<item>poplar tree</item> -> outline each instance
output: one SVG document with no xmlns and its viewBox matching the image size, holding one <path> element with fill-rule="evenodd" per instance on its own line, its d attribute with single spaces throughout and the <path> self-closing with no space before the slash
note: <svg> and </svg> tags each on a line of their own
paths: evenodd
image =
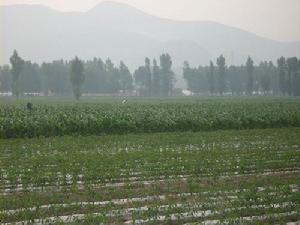
<svg viewBox="0 0 300 225">
<path fill-rule="evenodd" d="M 247 84 L 247 94 L 251 96 L 253 93 L 253 79 L 254 81 L 253 76 L 254 68 L 253 61 L 250 56 L 249 56 L 246 63 L 247 75 L 248 75 Z"/>
<path fill-rule="evenodd" d="M 218 90 L 220 95 L 223 95 L 224 91 L 225 93 L 226 88 L 225 79 L 226 65 L 226 61 L 223 55 L 219 55 L 221 56 L 217 59 L 218 70 L 219 74 L 218 86 Z"/>
<path fill-rule="evenodd" d="M 82 93 L 82 86 L 85 79 L 84 74 L 84 68 L 83 64 L 79 58 L 77 57 L 75 57 L 75 59 L 71 61 L 70 75 L 70 79 L 72 86 L 73 93 L 77 101 L 81 97 Z"/>
<path fill-rule="evenodd" d="M 19 81 L 20 75 L 23 69 L 24 64 L 24 60 L 19 56 L 16 50 L 14 50 L 13 54 L 10 59 L 11 66 L 12 66 L 11 70 L 12 78 L 12 91 L 13 95 L 17 97 L 18 98 L 20 93 L 19 86 Z"/>
</svg>

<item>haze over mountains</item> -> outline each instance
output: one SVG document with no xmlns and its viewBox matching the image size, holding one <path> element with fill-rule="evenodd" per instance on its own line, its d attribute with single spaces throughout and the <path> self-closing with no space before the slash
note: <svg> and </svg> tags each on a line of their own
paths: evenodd
<svg viewBox="0 0 300 225">
<path fill-rule="evenodd" d="M 24 5 L 0 6 L 0 64 L 8 63 L 10 57 L 14 49 L 17 49 L 22 57 L 39 63 L 63 58 L 70 59 L 76 55 L 84 59 L 90 59 L 94 57 L 111 58 L 117 65 L 121 59 L 132 69 L 142 64 L 145 57 L 158 58 L 161 53 L 168 52 L 173 57 L 174 67 L 181 67 L 184 60 L 188 60 L 192 66 L 200 65 L 207 65 L 209 60 L 213 60 L 222 53 L 227 59 L 227 64 L 240 64 L 245 62 L 249 54 L 257 64 L 261 60 L 275 60 L 281 56 L 300 56 L 300 42 L 294 42 L 286 43 L 267 39 L 245 31 L 213 22 L 204 21 L 186 22 L 163 19 L 149 15 L 128 5 L 112 2 L 104 2 L 87 12 L 59 12 L 40 5 Z"/>
</svg>

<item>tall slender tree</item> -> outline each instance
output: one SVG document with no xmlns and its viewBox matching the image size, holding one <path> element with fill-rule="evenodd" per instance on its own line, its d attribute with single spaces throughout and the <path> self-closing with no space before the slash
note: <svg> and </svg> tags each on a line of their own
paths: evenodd
<svg viewBox="0 0 300 225">
<path fill-rule="evenodd" d="M 134 73 L 135 82 L 138 86 L 139 91 L 141 95 L 146 96 L 151 96 L 152 90 L 152 79 L 151 68 L 151 64 L 149 58 L 145 58 L 145 64 L 144 66 L 140 66 Z"/>
<path fill-rule="evenodd" d="M 146 96 L 151 96 L 152 90 L 152 80 L 151 67 L 151 63 L 149 58 L 147 56 L 145 59 L 145 90 L 146 88 L 145 92 Z"/>
<path fill-rule="evenodd" d="M 198 68 L 191 68 L 188 62 L 186 61 L 184 64 L 183 72 L 184 78 L 185 79 L 189 90 L 193 92 L 198 94 L 202 92 L 207 92 L 208 88 L 204 89 L 203 90 L 203 86 L 205 86 L 207 87 L 206 79 L 208 75 L 207 74 L 207 67 L 203 67 L 199 66 Z"/>
<path fill-rule="evenodd" d="M 188 78 L 191 72 L 190 71 L 191 69 L 188 61 L 184 61 L 183 66 L 183 76 L 185 80 L 188 80 Z"/>
<path fill-rule="evenodd" d="M 162 86 L 161 84 L 162 92 L 163 96 L 169 96 L 172 92 L 173 88 L 174 76 L 174 72 L 171 70 L 172 66 L 172 60 L 170 55 L 168 54 L 162 54 L 160 57 L 161 76 Z"/>
<path fill-rule="evenodd" d="M 219 75 L 218 86 L 218 90 L 220 95 L 223 95 L 224 91 L 225 93 L 226 87 L 225 79 L 226 65 L 226 61 L 223 55 L 219 55 L 221 56 L 218 58 L 217 57 L 217 62 Z"/>
<path fill-rule="evenodd" d="M 12 93 L 17 97 L 19 97 L 20 92 L 19 87 L 19 81 L 20 75 L 23 69 L 24 64 L 24 60 L 19 56 L 16 50 L 14 50 L 13 54 L 10 59 L 11 66 L 12 82 Z"/>
<path fill-rule="evenodd" d="M 122 60 L 120 63 L 119 69 L 120 77 L 120 84 L 121 90 L 126 91 L 132 90 L 133 89 L 133 85 L 132 83 L 133 81 L 132 76 L 128 68 L 124 63 Z"/>
<path fill-rule="evenodd" d="M 139 68 L 135 70 L 134 74 L 134 78 L 137 91 L 138 89 L 139 95 L 145 96 L 146 94 L 147 96 L 146 79 L 146 71 L 145 66 L 140 66 Z"/>
<path fill-rule="evenodd" d="M 209 90 L 211 94 L 214 94 L 215 92 L 215 80 L 214 73 L 215 69 L 214 64 L 211 60 L 210 62 L 209 71 L 209 80 L 208 78 L 209 84 Z"/>
<path fill-rule="evenodd" d="M 70 75 L 70 79 L 72 86 L 73 93 L 77 101 L 81 97 L 82 93 L 82 90 L 81 90 L 83 83 L 85 79 L 84 74 L 84 66 L 81 60 L 76 56 L 74 60 L 71 61 Z"/>
<path fill-rule="evenodd" d="M 106 61 L 105 66 L 107 82 L 107 93 L 117 93 L 120 89 L 119 77 L 119 73 L 118 69 L 117 69 L 109 58 Z"/>
<path fill-rule="evenodd" d="M 247 75 L 248 75 L 247 86 L 247 94 L 251 96 L 253 93 L 253 79 L 254 81 L 253 76 L 254 68 L 253 61 L 250 56 L 249 56 L 246 63 Z"/>
<path fill-rule="evenodd" d="M 83 90 L 88 93 L 105 93 L 105 92 L 107 88 L 107 79 L 104 62 L 103 62 L 101 58 L 95 58 L 92 60 L 90 60 L 86 62 L 84 68 L 85 66 L 85 81 L 83 86 Z"/>
<path fill-rule="evenodd" d="M 161 87 L 160 74 L 160 69 L 157 63 L 156 59 L 153 59 L 152 76 L 152 96 L 160 96 L 161 92 L 160 94 Z"/>
<path fill-rule="evenodd" d="M 280 57 L 277 61 L 278 68 L 279 82 L 279 90 L 282 95 L 286 94 L 286 77 L 285 79 L 286 71 L 287 67 L 285 58 L 284 57 Z"/>
<path fill-rule="evenodd" d="M 193 92 L 197 91 L 196 90 L 195 86 L 198 86 L 196 82 L 195 81 L 195 74 L 193 73 L 195 70 L 196 69 L 191 69 L 188 61 L 185 61 L 183 65 L 183 78 L 185 79 L 188 89 L 189 90 Z"/>
<path fill-rule="evenodd" d="M 296 96 L 300 96 L 300 58 L 299 57 L 298 62 L 297 66 L 298 64 L 297 68 L 298 68 L 297 72 L 297 76 L 296 89 Z"/>
<path fill-rule="evenodd" d="M 288 92 L 290 96 L 295 94 L 296 90 L 295 83 L 296 83 L 297 73 L 297 67 L 298 61 L 296 57 L 292 57 L 287 59 L 288 75 Z"/>
<path fill-rule="evenodd" d="M 273 71 L 272 70 L 273 64 L 270 62 L 264 61 L 266 62 L 261 62 L 259 67 L 260 71 L 260 86 L 261 90 L 265 96 L 266 95 L 269 94 L 271 90 L 271 76 L 273 75 Z"/>
</svg>

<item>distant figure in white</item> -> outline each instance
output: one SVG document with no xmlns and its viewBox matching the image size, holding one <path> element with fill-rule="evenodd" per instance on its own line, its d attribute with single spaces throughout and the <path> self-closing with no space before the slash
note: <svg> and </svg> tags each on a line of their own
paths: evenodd
<svg viewBox="0 0 300 225">
<path fill-rule="evenodd" d="M 122 102 L 122 104 L 126 104 L 127 102 L 128 101 L 124 98 Z"/>
</svg>

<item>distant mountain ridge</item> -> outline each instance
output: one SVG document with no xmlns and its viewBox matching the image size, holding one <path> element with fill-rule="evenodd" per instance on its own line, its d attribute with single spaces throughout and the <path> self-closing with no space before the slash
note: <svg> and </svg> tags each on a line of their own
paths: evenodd
<svg viewBox="0 0 300 225">
<path fill-rule="evenodd" d="M 246 31 L 217 23 L 206 21 L 197 21 L 191 22 L 170 20 L 152 16 L 126 4 L 111 2 L 103 2 L 87 12 L 59 12 L 41 5 L 24 5 L 0 6 L 0 64 L 7 63 L 14 49 L 17 49 L 22 57 L 39 63 L 63 58 L 70 59 L 76 55 L 84 59 L 92 59 L 93 57 L 110 58 L 116 63 L 123 59 L 132 69 L 143 63 L 145 57 L 158 58 L 160 53 L 168 52 L 172 55 L 175 67 L 181 67 L 185 59 L 192 65 L 208 64 L 209 60 L 214 60 L 219 54 L 225 54 L 228 64 L 239 64 L 244 63 L 248 55 L 252 56 L 256 62 L 263 60 L 275 60 L 281 56 L 300 56 L 300 42 L 292 42 L 288 43 L 276 41 L 261 37 Z"/>
</svg>

